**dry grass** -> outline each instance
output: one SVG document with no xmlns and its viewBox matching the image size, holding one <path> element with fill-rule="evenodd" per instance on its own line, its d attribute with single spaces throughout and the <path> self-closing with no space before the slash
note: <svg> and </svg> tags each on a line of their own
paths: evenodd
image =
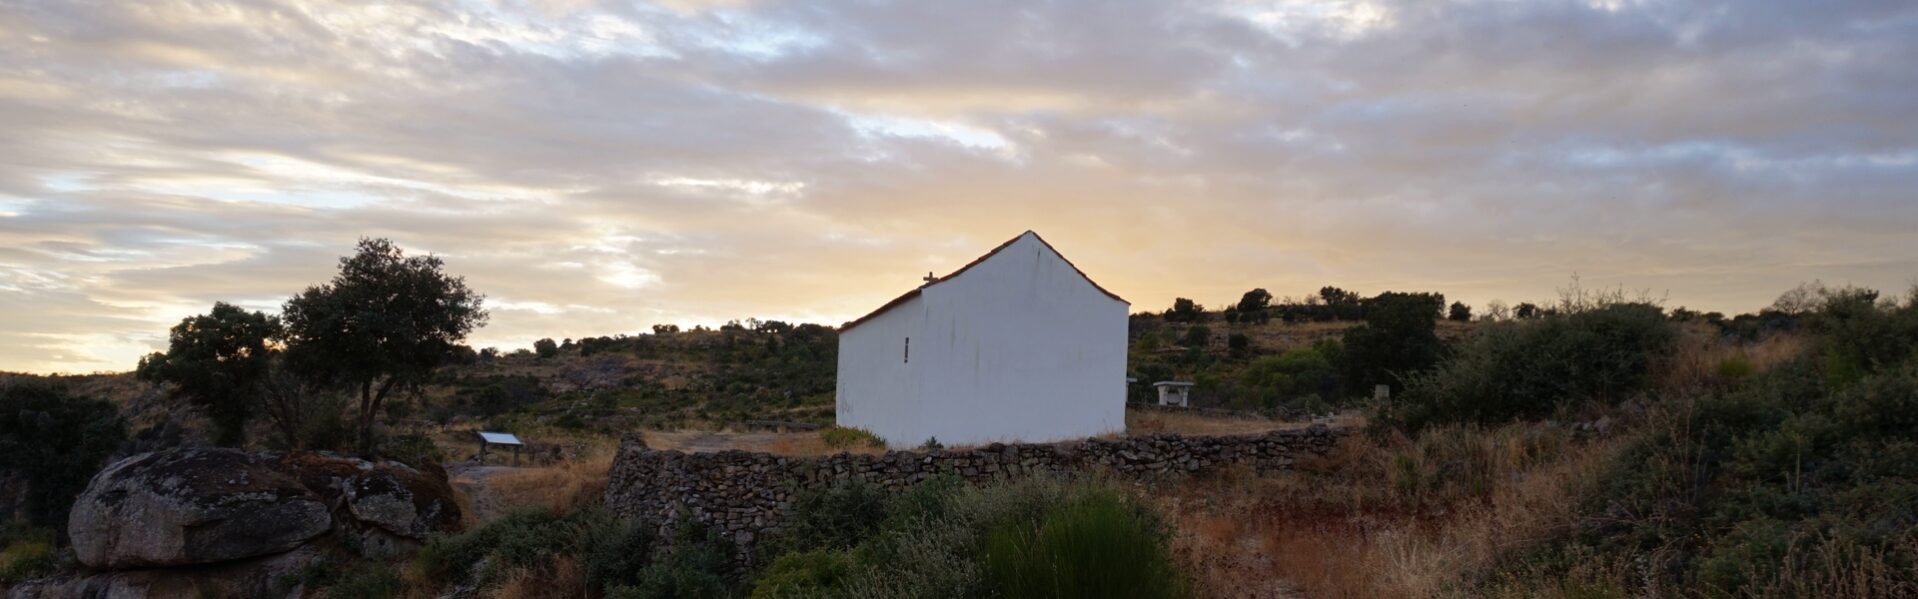
<svg viewBox="0 0 1918 599">
<path fill-rule="evenodd" d="M 1263 419 L 1221 417 L 1189 412 L 1127 409 L 1127 434 L 1176 433 L 1190 435 L 1230 435 L 1255 434 L 1277 430 L 1297 429 L 1311 426 L 1311 422 L 1291 422 Z M 1339 415 L 1329 424 L 1341 427 L 1364 427 L 1364 417 L 1356 413 Z"/>
<path fill-rule="evenodd" d="M 572 460 L 566 460 L 550 466 L 509 469 L 485 475 L 481 484 L 498 503 L 497 509 L 487 510 L 496 513 L 524 507 L 536 507 L 565 512 L 579 506 L 598 502 L 604 493 L 615 452 L 607 445 Z"/>
<path fill-rule="evenodd" d="M 1654 381 L 1658 388 L 1680 392 L 1692 392 L 1727 387 L 1745 377 L 1768 370 L 1803 354 L 1806 343 L 1802 336 L 1793 334 L 1774 334 L 1752 344 L 1726 340 L 1718 334 L 1716 327 L 1702 323 L 1691 323 L 1680 328 L 1680 335 L 1674 355 L 1654 373 Z"/>
<path fill-rule="evenodd" d="M 859 444 L 842 448 L 835 448 L 826 443 L 817 431 L 785 432 L 739 432 L 683 430 L 663 431 L 642 431 L 648 447 L 659 450 L 674 450 L 686 452 L 712 452 L 728 450 L 738 450 L 796 456 L 818 456 L 842 453 L 877 454 L 886 450 Z"/>
<path fill-rule="evenodd" d="M 1531 425 L 1513 425 L 1496 429 L 1443 428 L 1416 439 L 1395 439 L 1380 443 L 1354 437 L 1324 458 L 1302 461 L 1294 474 L 1258 478 L 1243 473 L 1196 480 L 1159 498 L 1175 527 L 1175 548 L 1186 557 L 1204 595 L 1226 597 L 1392 598 L 1468 595 L 1501 558 L 1571 524 L 1574 498 L 1596 481 L 1597 474 L 1621 443 L 1617 440 L 1575 441 L 1562 431 Z"/>
<path fill-rule="evenodd" d="M 548 568 L 515 571 L 496 587 L 481 591 L 480 596 L 490 599 L 585 599 L 593 596 L 586 581 L 585 569 L 575 558 L 568 556 L 556 556 Z"/>
</svg>

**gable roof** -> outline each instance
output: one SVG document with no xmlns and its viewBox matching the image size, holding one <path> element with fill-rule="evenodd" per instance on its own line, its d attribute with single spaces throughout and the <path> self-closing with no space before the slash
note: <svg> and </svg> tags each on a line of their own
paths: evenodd
<svg viewBox="0 0 1918 599">
<path fill-rule="evenodd" d="M 1004 250 L 1029 234 L 1070 267 L 1083 279 L 1103 294 L 1113 299 L 1129 305 L 1130 302 L 1099 285 L 1034 231 L 1029 230 L 1012 238 L 954 271 L 911 290 L 888 302 L 872 312 L 842 325 L 838 331 L 842 333 L 891 310 L 920 295 L 925 288 L 953 279 Z"/>
</svg>

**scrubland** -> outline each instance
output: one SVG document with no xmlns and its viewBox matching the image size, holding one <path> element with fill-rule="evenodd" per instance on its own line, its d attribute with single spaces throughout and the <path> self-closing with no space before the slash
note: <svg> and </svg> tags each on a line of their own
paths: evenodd
<svg viewBox="0 0 1918 599">
<path fill-rule="evenodd" d="M 1128 433 L 1247 434 L 1326 421 L 1352 432 L 1329 455 L 1299 460 L 1291 472 L 1260 475 L 1246 470 L 1152 481 L 1031 479 L 981 489 L 937 482 L 897 496 L 850 484 L 802 497 L 785 523 L 791 533 L 762 541 L 742 569 L 734 546 L 688 521 L 671 523 L 672 538 L 657 538 L 658 523 L 621 521 L 599 505 L 619 433 L 638 431 L 656 448 L 695 451 L 742 449 L 794 455 L 883 451 L 871 434 L 849 429 L 767 433 L 745 425 L 764 420 L 816 423 L 828 335 L 790 339 L 753 328 L 682 333 L 671 339 L 603 338 L 560 345 L 557 356 L 496 355 L 450 371 L 389 420 L 393 437 L 382 449 L 415 461 L 448 461 L 471 518 L 465 532 L 438 537 L 411 560 L 316 563 L 293 580 L 324 597 L 997 597 L 1209 597 L 1886 598 L 1918 596 L 1918 299 L 1854 289 L 1813 289 L 1796 303 L 1728 320 L 1616 295 L 1574 296 L 1524 317 L 1448 323 L 1431 316 L 1429 296 L 1404 293 L 1354 305 L 1366 322 L 1212 322 L 1202 312 L 1172 323 L 1134 316 L 1134 374 L 1199 380 L 1201 405 L 1269 416 L 1322 415 L 1314 419 L 1232 418 L 1151 409 L 1128 412 Z M 0 578 L 16 580 L 61 570 L 59 539 L 42 527 L 12 526 L 0 532 Z M 540 444 L 523 468 L 466 464 L 473 428 L 510 429 Z M 73 380 L 162 425 L 170 422 L 154 389 L 113 376 Z M 1359 392 L 1377 381 L 1392 387 L 1386 402 Z M 1406 339 L 1419 351 L 1403 352 L 1380 340 Z M 141 432 L 138 443 L 168 443 L 159 433 Z"/>
</svg>

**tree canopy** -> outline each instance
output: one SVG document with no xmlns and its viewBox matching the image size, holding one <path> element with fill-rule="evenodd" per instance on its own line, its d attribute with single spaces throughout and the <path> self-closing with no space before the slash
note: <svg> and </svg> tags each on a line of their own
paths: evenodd
<svg viewBox="0 0 1918 599">
<path fill-rule="evenodd" d="M 96 399 L 72 397 L 60 388 L 44 382 L 23 380 L 0 381 L 0 471 L 17 472 L 24 476 L 29 487 L 26 497 L 27 518 L 37 525 L 64 528 L 68 511 L 74 499 L 126 437 L 125 424 L 112 404 Z"/>
<path fill-rule="evenodd" d="M 136 374 L 142 379 L 173 384 L 181 395 L 207 410 L 214 425 L 215 443 L 234 447 L 245 442 L 245 423 L 252 411 L 251 405 L 268 370 L 274 345 L 281 332 L 279 318 L 259 312 L 251 312 L 220 301 L 209 313 L 186 318 L 170 330 L 168 352 L 149 355 L 141 360 Z"/>
<path fill-rule="evenodd" d="M 387 239 L 361 239 L 355 254 L 341 259 L 339 273 L 328 283 L 310 287 L 285 303 L 283 316 L 288 340 L 289 359 L 298 370 L 316 378 L 357 389 L 362 444 L 370 446 L 372 422 L 385 398 L 394 388 L 422 383 L 432 371 L 455 356 L 461 340 L 487 320 L 481 295 L 468 288 L 463 278 L 445 274 L 441 258 L 431 255 L 411 256 Z"/>
<path fill-rule="evenodd" d="M 1442 355 L 1445 347 L 1435 332 L 1436 319 L 1445 305 L 1443 296 L 1435 293 L 1412 293 L 1386 292 L 1365 301 L 1365 325 L 1348 329 L 1343 336 L 1350 385 L 1354 389 L 1366 389 L 1375 384 L 1390 384 L 1394 389 L 1402 388 L 1404 375 L 1431 367 Z"/>
<path fill-rule="evenodd" d="M 1165 319 L 1169 321 L 1182 322 L 1196 322 L 1204 319 L 1204 307 L 1189 298 L 1176 298 L 1173 307 L 1165 313 Z"/>
</svg>

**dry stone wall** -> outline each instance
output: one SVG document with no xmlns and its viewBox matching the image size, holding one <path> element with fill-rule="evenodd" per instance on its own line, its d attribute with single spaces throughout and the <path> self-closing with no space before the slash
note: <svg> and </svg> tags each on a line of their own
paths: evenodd
<svg viewBox="0 0 1918 599">
<path fill-rule="evenodd" d="M 1241 436 L 1199 436 L 1155 435 L 1081 441 L 1062 444 L 996 444 L 968 450 L 911 452 L 893 451 L 879 455 L 841 454 L 819 457 L 794 457 L 739 451 L 687 453 L 649 449 L 637 433 L 625 436 L 611 470 L 604 503 L 621 517 L 651 520 L 663 529 L 685 517 L 713 527 L 745 548 L 764 535 L 776 534 L 785 513 L 798 495 L 853 479 L 895 491 L 943 475 L 977 485 L 1039 473 L 1063 474 L 1103 471 L 1132 479 L 1197 474 L 1224 467 L 1242 465 L 1261 472 L 1287 470 L 1301 455 L 1326 453 L 1342 433 L 1320 426 L 1305 429 Z"/>
</svg>

